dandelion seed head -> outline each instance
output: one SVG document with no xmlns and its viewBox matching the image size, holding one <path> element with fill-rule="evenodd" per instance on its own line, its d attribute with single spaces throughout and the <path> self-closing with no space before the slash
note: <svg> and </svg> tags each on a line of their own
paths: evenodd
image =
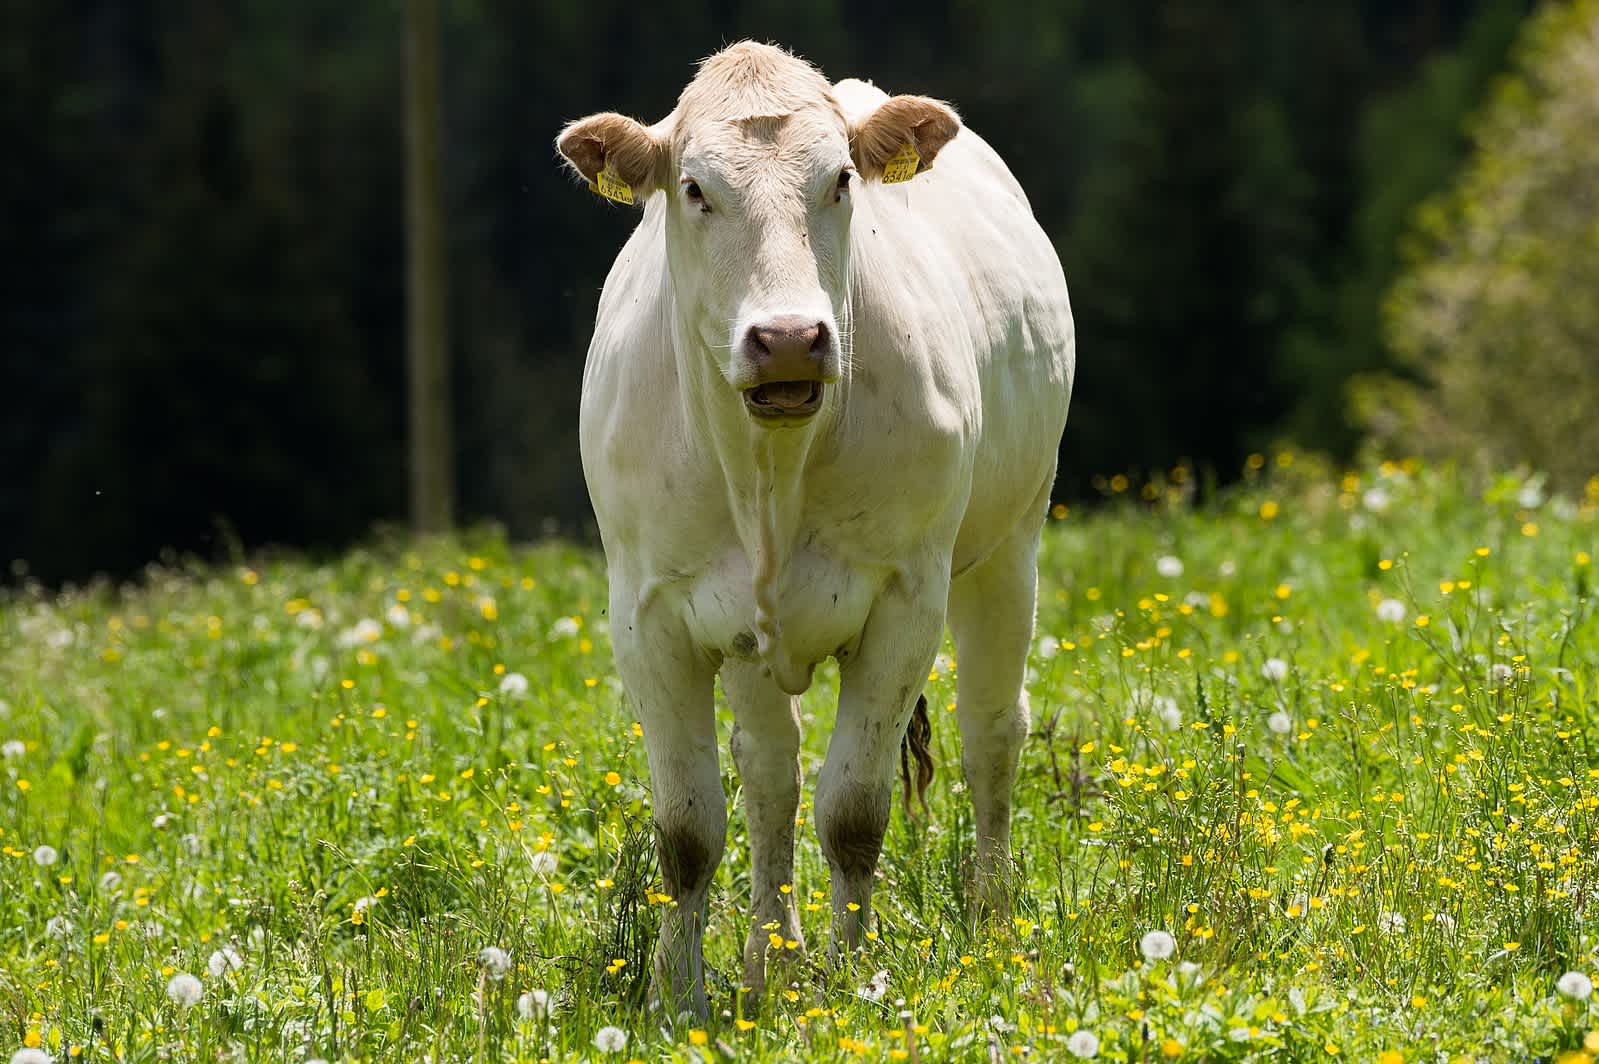
<svg viewBox="0 0 1599 1064">
<path fill-rule="evenodd" d="M 190 1008 L 199 1003 L 203 996 L 203 988 L 199 979 L 192 974 L 181 972 L 171 977 L 166 988 L 167 997 L 184 1009 Z"/>
<path fill-rule="evenodd" d="M 501 680 L 499 686 L 499 692 L 504 695 L 515 698 L 524 696 L 529 688 L 529 682 L 524 674 L 517 672 L 508 672 Z"/>
<path fill-rule="evenodd" d="M 498 981 L 504 979 L 512 967 L 512 961 L 509 953 L 503 949 L 495 946 L 486 946 L 479 952 L 479 960 L 486 974 L 491 980 Z"/>
<path fill-rule="evenodd" d="M 208 971 L 213 978 L 220 978 L 229 973 L 240 971 L 244 966 L 242 956 L 231 946 L 225 946 L 217 950 L 213 951 L 208 959 L 207 966 Z"/>
<path fill-rule="evenodd" d="M 1280 681 L 1287 676 L 1289 669 L 1287 662 L 1280 658 L 1273 657 L 1267 659 L 1262 667 L 1262 675 L 1271 681 Z"/>
<path fill-rule="evenodd" d="M 548 1016 L 550 1011 L 550 1003 L 548 991 L 541 989 L 534 989 L 519 996 L 517 1003 L 518 1015 L 525 1020 L 535 1020 Z"/>
<path fill-rule="evenodd" d="M 1556 982 L 1556 988 L 1559 993 L 1574 1000 L 1581 1001 L 1587 999 L 1592 993 L 1594 988 L 1592 980 L 1586 973 L 1573 970 L 1564 973 Z"/>
<path fill-rule="evenodd" d="M 52 1064 L 53 1058 L 41 1049 L 28 1047 L 16 1051 L 10 1058 L 10 1064 Z"/>
<path fill-rule="evenodd" d="M 593 1041 L 595 1048 L 603 1053 L 618 1053 L 626 1046 L 628 1039 L 627 1032 L 618 1027 L 607 1025 L 596 1031 Z"/>
<path fill-rule="evenodd" d="M 1276 711 L 1269 716 L 1267 722 L 1269 729 L 1277 735 L 1288 735 L 1292 730 L 1293 725 L 1291 719 L 1287 713 L 1282 711 Z"/>
<path fill-rule="evenodd" d="M 1092 1058 L 1098 1055 L 1100 1042 L 1097 1036 L 1093 1032 L 1086 1030 L 1078 1030 L 1067 1039 L 1067 1050 L 1074 1056 L 1080 1058 Z"/>
<path fill-rule="evenodd" d="M 26 744 L 19 739 L 11 739 L 0 745 L 0 756 L 7 760 L 21 759 L 26 753 Z"/>
<path fill-rule="evenodd" d="M 1184 571 L 1184 565 L 1180 558 L 1173 555 L 1166 555 L 1157 559 L 1156 564 L 1157 573 L 1162 577 L 1168 579 L 1176 579 L 1182 576 Z"/>
<path fill-rule="evenodd" d="M 41 867 L 47 867 L 56 864 L 59 856 L 58 852 L 54 847 L 47 845 L 40 845 L 33 852 L 32 856 L 35 863 Z"/>
<path fill-rule="evenodd" d="M 882 1000 L 888 990 L 889 975 L 888 970 L 884 969 L 876 972 L 857 992 L 868 1001 L 876 1002 Z"/>
<path fill-rule="evenodd" d="M 55 939 L 64 939 L 70 937 L 74 930 L 74 923 L 64 915 L 56 915 L 47 921 L 45 930 L 48 937 Z"/>
<path fill-rule="evenodd" d="M 1406 619 L 1407 609 L 1404 603 L 1397 599 L 1391 598 L 1384 598 L 1377 604 L 1375 611 L 1379 621 L 1390 624 L 1400 624 Z"/>
<path fill-rule="evenodd" d="M 1140 939 L 1139 948 L 1144 958 L 1149 961 L 1158 961 L 1168 959 L 1175 951 L 1175 939 L 1170 933 L 1162 929 L 1147 931 Z"/>
</svg>

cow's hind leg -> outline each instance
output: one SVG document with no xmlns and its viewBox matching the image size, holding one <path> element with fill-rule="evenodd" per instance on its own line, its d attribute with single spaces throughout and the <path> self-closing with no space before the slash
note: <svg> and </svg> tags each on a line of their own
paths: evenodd
<svg viewBox="0 0 1599 1064">
<path fill-rule="evenodd" d="M 963 741 L 962 766 L 974 803 L 977 892 L 980 905 L 1003 917 L 1009 910 L 1011 798 L 1020 749 L 1029 727 L 1028 699 L 1022 684 L 1035 621 L 1038 527 L 1029 519 L 993 555 L 952 582 L 948 622 L 957 647 L 957 718 Z"/>
<path fill-rule="evenodd" d="M 723 688 L 736 719 L 731 746 L 740 777 L 749 831 L 751 866 L 751 911 L 753 923 L 744 948 L 744 983 L 752 1003 L 764 992 L 769 962 L 775 967 L 803 956 L 804 946 L 792 887 L 795 822 L 800 787 L 798 698 L 782 691 L 755 663 L 727 662 L 721 672 Z"/>
<path fill-rule="evenodd" d="M 703 1019 L 709 1012 L 704 985 L 703 937 L 708 916 L 708 890 L 725 848 L 726 802 L 721 780 L 714 714 L 714 668 L 686 638 L 654 626 L 648 617 L 636 617 L 633 624 L 612 627 L 617 665 L 642 723 L 651 779 L 653 816 L 663 893 L 673 900 L 664 907 L 654 963 L 654 995 L 673 1017 L 687 1011 Z M 612 616 L 627 616 L 618 610 L 614 587 Z"/>
</svg>

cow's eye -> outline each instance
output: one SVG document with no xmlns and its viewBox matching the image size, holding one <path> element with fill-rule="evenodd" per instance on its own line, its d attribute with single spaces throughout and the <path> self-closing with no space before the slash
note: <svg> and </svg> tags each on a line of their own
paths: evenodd
<svg viewBox="0 0 1599 1064">
<path fill-rule="evenodd" d="M 683 186 L 685 196 L 690 203 L 698 206 L 703 213 L 710 213 L 711 207 L 706 200 L 700 187 L 696 182 L 686 181 Z"/>
<path fill-rule="evenodd" d="M 835 202 L 841 200 L 844 193 L 848 191 L 852 178 L 852 172 L 847 169 L 841 171 L 837 180 L 835 198 Z"/>
</svg>

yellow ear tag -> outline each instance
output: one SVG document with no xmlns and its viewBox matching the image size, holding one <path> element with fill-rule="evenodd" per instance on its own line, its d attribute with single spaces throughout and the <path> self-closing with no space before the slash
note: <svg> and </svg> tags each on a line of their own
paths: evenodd
<svg viewBox="0 0 1599 1064">
<path fill-rule="evenodd" d="M 907 141 L 885 164 L 881 179 L 886 184 L 907 181 L 916 175 L 922 161 L 913 144 Z"/>
<path fill-rule="evenodd" d="M 609 200 L 631 206 L 636 202 L 631 186 L 610 172 L 608 168 L 600 171 L 594 181 L 589 182 L 590 189 Z"/>
</svg>

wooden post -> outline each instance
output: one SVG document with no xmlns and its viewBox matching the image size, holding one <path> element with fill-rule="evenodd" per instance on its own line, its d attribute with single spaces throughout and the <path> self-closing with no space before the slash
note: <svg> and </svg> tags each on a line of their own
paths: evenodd
<svg viewBox="0 0 1599 1064">
<path fill-rule="evenodd" d="M 447 347 L 446 294 L 441 149 L 441 116 L 437 0 L 406 0 L 405 137 L 406 166 L 407 330 L 410 513 L 413 526 L 419 532 L 443 532 L 451 526 L 453 509 L 453 460 L 450 377 Z"/>
</svg>

